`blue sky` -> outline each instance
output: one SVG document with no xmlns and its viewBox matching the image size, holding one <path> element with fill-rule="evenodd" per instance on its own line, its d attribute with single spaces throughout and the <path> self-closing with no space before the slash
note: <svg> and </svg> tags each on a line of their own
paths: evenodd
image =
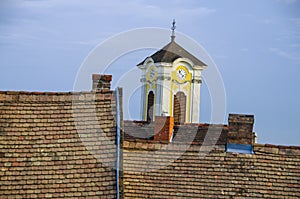
<svg viewBox="0 0 300 199">
<path fill-rule="evenodd" d="M 170 28 L 173 17 L 177 22 L 177 31 L 185 34 L 194 39 L 204 47 L 217 65 L 222 77 L 226 91 L 227 113 L 243 113 L 255 115 L 255 130 L 258 134 L 258 142 L 263 143 L 268 143 L 288 145 L 300 145 L 300 130 L 298 126 L 300 122 L 300 86 L 299 82 L 300 66 L 300 0 L 233 0 L 219 1 L 215 0 L 155 1 L 138 1 L 58 0 L 0 0 L 0 90 L 57 91 L 72 91 L 77 72 L 84 59 L 97 44 L 118 33 L 135 28 L 151 27 Z M 154 51 L 146 50 L 122 57 L 125 66 L 119 66 L 130 69 Z M 210 106 L 209 95 L 204 83 L 202 91 L 201 122 L 209 122 L 209 112 Z M 116 77 L 121 74 L 112 74 Z"/>
</svg>

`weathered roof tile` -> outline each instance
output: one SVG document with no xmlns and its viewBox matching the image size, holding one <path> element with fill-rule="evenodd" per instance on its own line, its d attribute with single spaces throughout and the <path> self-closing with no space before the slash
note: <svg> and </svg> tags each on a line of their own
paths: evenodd
<svg viewBox="0 0 300 199">
<path fill-rule="evenodd" d="M 95 157 L 84 143 L 77 129 L 83 129 L 81 133 L 85 133 L 92 138 L 91 142 L 95 149 L 102 148 L 109 153 L 115 151 L 115 146 L 104 140 L 95 139 L 95 135 L 99 135 L 99 127 L 104 129 L 102 132 L 112 140 L 114 140 L 115 131 L 114 127 L 115 123 L 112 113 L 114 106 L 113 94 L 111 91 L 101 92 L 64 93 L 46 92 L 6 92 L 0 91 L 0 164 L 1 168 L 0 175 L 0 198 L 77 198 L 89 196 L 97 198 L 102 197 L 115 198 L 115 171 L 114 169 Z M 115 155 L 106 155 L 106 159 L 107 163 L 115 161 Z M 103 119 L 110 122 L 104 124 L 98 121 Z M 92 116 L 94 112 L 99 113 L 96 118 Z M 96 106 L 98 110 L 94 110 Z"/>
</svg>

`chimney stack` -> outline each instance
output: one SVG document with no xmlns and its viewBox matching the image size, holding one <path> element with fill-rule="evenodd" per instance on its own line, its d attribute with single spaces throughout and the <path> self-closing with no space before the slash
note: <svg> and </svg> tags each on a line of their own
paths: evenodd
<svg viewBox="0 0 300 199">
<path fill-rule="evenodd" d="M 92 77 L 93 84 L 92 85 L 92 89 L 93 91 L 110 90 L 111 88 L 111 83 L 110 83 L 112 80 L 112 75 L 98 74 L 93 74 Z"/>
<path fill-rule="evenodd" d="M 154 141 L 160 141 L 167 142 L 171 142 L 172 136 L 173 136 L 174 118 L 170 116 L 155 116 L 154 127 Z"/>
<path fill-rule="evenodd" d="M 232 152 L 249 153 L 253 153 L 253 145 L 255 140 L 254 137 L 253 129 L 254 121 L 254 115 L 236 114 L 229 114 L 228 120 L 229 130 L 227 140 L 227 151 Z"/>
</svg>

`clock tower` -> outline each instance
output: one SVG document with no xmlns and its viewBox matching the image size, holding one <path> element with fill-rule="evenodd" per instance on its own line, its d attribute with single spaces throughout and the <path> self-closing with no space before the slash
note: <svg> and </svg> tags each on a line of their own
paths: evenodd
<svg viewBox="0 0 300 199">
<path fill-rule="evenodd" d="M 173 21 L 171 42 L 161 49 L 137 65 L 142 71 L 141 81 L 143 85 L 141 94 L 142 102 L 141 115 L 142 119 L 149 122 L 154 120 L 154 116 L 170 116 L 174 117 L 174 122 L 178 124 L 181 123 L 199 123 L 200 115 L 200 88 L 202 81 L 202 70 L 206 68 L 206 64 L 201 61 L 175 42 L 175 21 Z"/>
</svg>

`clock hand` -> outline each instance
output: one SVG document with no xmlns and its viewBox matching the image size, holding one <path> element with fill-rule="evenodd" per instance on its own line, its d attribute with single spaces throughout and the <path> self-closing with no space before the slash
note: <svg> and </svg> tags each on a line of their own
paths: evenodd
<svg viewBox="0 0 300 199">
<path fill-rule="evenodd" d="M 182 79 L 184 77 L 184 73 L 183 75 L 181 70 L 178 71 Z"/>
</svg>

